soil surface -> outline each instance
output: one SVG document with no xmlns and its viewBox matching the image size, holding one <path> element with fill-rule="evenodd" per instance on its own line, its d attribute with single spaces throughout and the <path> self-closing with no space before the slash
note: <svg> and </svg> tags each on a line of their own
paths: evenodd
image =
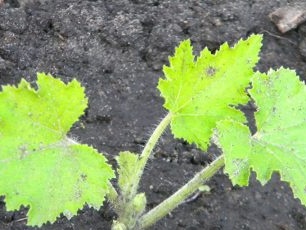
<svg viewBox="0 0 306 230">
<path fill-rule="evenodd" d="M 182 40 L 190 38 L 197 54 L 206 45 L 211 50 L 216 50 L 220 44 L 227 41 L 231 44 L 253 33 L 264 33 L 264 43 L 261 54 L 261 60 L 257 68 L 262 71 L 283 66 L 295 69 L 302 79 L 306 79 L 306 24 L 302 24 L 298 28 L 281 35 L 267 15 L 278 7 L 299 3 L 304 1 L 277 0 L 273 1 L 259 0 L 208 0 L 204 1 L 194 0 L 118 0 L 114 1 L 104 0 L 35 0 L 3 0 L 0 7 L 0 84 L 18 83 L 22 76 L 33 83 L 36 78 L 36 72 L 47 72 L 60 77 L 66 82 L 76 77 L 85 86 L 89 101 L 89 107 L 80 124 L 76 125 L 70 134 L 81 142 L 90 144 L 106 155 L 110 163 L 114 164 L 114 158 L 122 149 L 139 152 L 155 126 L 166 113 L 162 106 L 163 102 L 156 87 L 159 78 L 162 74 L 162 65 L 168 63 L 168 56 L 173 54 L 174 48 Z M 295 199 L 286 183 L 280 182 L 279 177 L 276 173 L 267 185 L 261 187 L 254 175 L 250 186 L 245 188 L 233 187 L 227 176 L 221 172 L 209 181 L 211 193 L 200 196 L 194 201 L 183 204 L 150 229 L 181 229 L 194 230 L 198 229 L 211 230 L 223 229 L 278 230 L 293 230 L 306 229 L 306 209 Z M 153 158 L 147 166 L 140 190 L 147 192 L 148 208 L 152 208 L 175 191 L 197 172 L 216 157 L 218 151 L 213 145 L 206 155 L 194 147 L 172 137 L 169 131 L 162 138 Z M 99 211 L 84 207 L 78 215 L 69 221 L 63 217 L 53 224 L 46 224 L 40 229 L 49 230 L 91 229 L 96 230 L 109 229 L 115 215 L 107 205 Z M 26 209 L 14 212 L 5 212 L 5 202 L 0 202 L 0 230 L 22 230 L 39 229 L 25 226 Z M 251 113 L 254 108 L 250 106 L 245 109 Z"/>
</svg>

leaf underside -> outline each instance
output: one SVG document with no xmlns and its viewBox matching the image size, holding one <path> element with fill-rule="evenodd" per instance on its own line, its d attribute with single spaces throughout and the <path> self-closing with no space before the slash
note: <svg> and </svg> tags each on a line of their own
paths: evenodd
<svg viewBox="0 0 306 230">
<path fill-rule="evenodd" d="M 164 107 L 172 113 L 171 129 L 175 137 L 184 139 L 191 143 L 195 143 L 205 151 L 212 135 L 213 130 L 216 126 L 216 122 L 226 118 L 230 118 L 242 122 L 246 122 L 242 112 L 234 108 L 235 105 L 247 103 L 248 99 L 245 89 L 249 84 L 253 72 L 253 68 L 259 59 L 258 54 L 260 50 L 262 37 L 259 35 L 252 35 L 246 40 L 241 40 L 231 49 L 227 43 L 223 44 L 217 52 L 213 54 L 206 48 L 201 52 L 199 57 L 195 61 L 190 40 L 183 41 L 176 50 L 175 55 L 170 58 L 170 66 L 164 66 L 165 79 L 159 79 L 158 88 L 165 100 Z"/>
<path fill-rule="evenodd" d="M 252 81 L 253 88 L 248 91 L 259 109 L 255 114 L 257 131 L 252 137 L 249 131 L 248 127 L 233 121 L 223 121 L 218 124 L 219 143 L 223 150 L 225 157 L 225 172 L 228 173 L 233 183 L 241 186 L 248 185 L 251 170 L 255 171 L 259 181 L 264 184 L 270 179 L 273 172 L 279 172 L 282 180 L 288 182 L 293 192 L 294 196 L 300 199 L 302 204 L 306 205 L 306 184 L 305 180 L 306 170 L 306 117 L 305 113 L 306 109 L 306 87 L 296 76 L 295 72 L 287 69 L 282 68 L 276 71 L 270 71 L 266 74 L 257 73 L 254 77 Z"/>
<path fill-rule="evenodd" d="M 76 80 L 66 84 L 50 76 L 39 72 L 37 83 L 38 89 L 34 90 L 27 81 L 22 80 L 18 86 L 4 86 L 0 96 L 0 194 L 5 196 L 6 205 L 8 210 L 16 210 L 22 206 L 29 206 L 28 219 L 28 224 L 40 226 L 48 221 L 54 222 L 61 213 L 70 218 L 77 213 L 78 209 L 82 208 L 86 203 L 90 206 L 97 208 L 101 206 L 108 191 L 109 180 L 114 176 L 112 169 L 106 162 L 106 158 L 90 146 L 78 144 L 70 139 L 66 135 L 72 125 L 83 113 L 87 105 L 87 101 L 84 90 Z"/>
</svg>

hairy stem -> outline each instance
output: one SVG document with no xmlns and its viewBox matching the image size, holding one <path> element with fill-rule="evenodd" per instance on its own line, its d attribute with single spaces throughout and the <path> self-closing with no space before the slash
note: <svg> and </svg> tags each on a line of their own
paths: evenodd
<svg viewBox="0 0 306 230">
<path fill-rule="evenodd" d="M 143 211 L 145 206 L 146 200 L 145 196 L 141 199 L 141 194 L 137 194 L 140 180 L 142 176 L 145 166 L 158 140 L 164 131 L 171 121 L 171 113 L 168 113 L 163 119 L 156 128 L 149 139 L 139 157 L 138 164 L 134 165 L 135 169 L 135 172 L 132 178 L 131 185 L 128 193 L 123 196 L 120 193 L 119 198 L 115 190 L 110 191 L 109 198 L 112 201 L 119 202 L 117 213 L 119 216 L 117 221 L 113 223 L 112 229 L 114 230 L 121 229 L 134 229 L 136 223 L 138 219 L 141 215 Z M 139 210 L 134 210 L 137 205 Z M 143 205 L 143 209 L 141 208 Z"/>
<path fill-rule="evenodd" d="M 221 155 L 209 165 L 202 170 L 198 173 L 186 184 L 171 196 L 165 200 L 157 206 L 141 217 L 138 223 L 138 229 L 144 229 L 152 225 L 165 216 L 174 209 L 197 190 L 202 184 L 208 180 L 220 170 L 224 165 L 224 157 L 225 156 Z"/>
<path fill-rule="evenodd" d="M 168 113 L 159 124 L 156 128 L 146 144 L 140 156 L 140 161 L 138 166 L 138 170 L 135 177 L 134 183 L 133 190 L 131 193 L 134 197 L 137 193 L 138 186 L 146 164 L 158 140 L 168 125 L 170 124 L 171 120 L 171 113 Z"/>
</svg>

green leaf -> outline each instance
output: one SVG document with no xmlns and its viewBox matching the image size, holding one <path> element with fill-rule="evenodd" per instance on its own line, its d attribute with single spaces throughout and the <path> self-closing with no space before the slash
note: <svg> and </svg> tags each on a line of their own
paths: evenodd
<svg viewBox="0 0 306 230">
<path fill-rule="evenodd" d="M 205 151 L 212 135 L 212 131 L 216 126 L 216 122 L 225 118 L 229 118 L 245 122 L 245 118 L 241 112 L 232 106 L 245 103 L 249 100 L 244 90 L 249 84 L 253 72 L 253 68 L 259 59 L 258 54 L 260 50 L 262 37 L 261 35 L 252 35 L 246 40 L 241 40 L 231 49 L 227 43 L 223 44 L 217 52 L 213 55 L 206 47 L 200 54 L 196 61 L 192 51 L 192 47 L 189 40 L 183 41 L 176 50 L 175 55 L 170 58 L 170 66 L 164 66 L 165 79 L 160 79 L 158 87 L 162 95 L 165 99 L 164 107 L 172 113 L 171 129 L 175 137 L 184 139 L 191 143 L 195 143 Z"/>
<path fill-rule="evenodd" d="M 106 162 L 105 157 L 89 146 L 79 144 L 65 135 L 83 112 L 87 105 L 87 101 L 84 90 L 76 80 L 66 84 L 50 76 L 39 72 L 37 82 L 38 90 L 33 89 L 27 81 L 22 80 L 18 86 L 4 86 L 0 96 L 0 194 L 5 196 L 6 205 L 8 210 L 19 209 L 20 205 L 29 206 L 28 219 L 28 224 L 40 226 L 48 221 L 54 222 L 61 212 L 69 218 L 76 214 L 78 209 L 82 208 L 85 203 L 96 208 L 101 206 L 108 191 L 109 181 L 114 175 L 112 169 Z"/>
<path fill-rule="evenodd" d="M 147 203 L 145 193 L 140 193 L 138 194 L 134 197 L 134 198 L 132 202 L 132 210 L 136 213 L 136 217 L 138 214 L 138 216 L 142 214 L 145 210 L 146 206 L 146 201 Z"/>
<path fill-rule="evenodd" d="M 138 155 L 128 151 L 124 151 L 119 154 L 116 158 L 118 165 L 118 183 L 120 190 L 119 202 L 115 207 L 121 223 L 125 223 L 125 226 L 129 226 L 131 229 L 135 227 L 136 223 L 145 210 L 146 204 L 146 198 L 145 193 L 137 193 L 138 183 L 135 183 L 141 175 L 137 175 L 139 174 L 140 159 Z M 121 229 L 122 226 L 116 222 L 115 227 Z"/>
<path fill-rule="evenodd" d="M 274 171 L 279 172 L 282 180 L 289 183 L 295 196 L 301 200 L 302 204 L 306 205 L 306 144 L 305 140 L 306 136 L 306 88 L 293 71 L 281 68 L 277 71 L 270 71 L 266 74 L 257 73 L 254 77 L 252 82 L 253 88 L 248 91 L 254 100 L 259 110 L 255 113 L 257 131 L 252 137 L 247 126 L 231 121 L 223 121 L 218 124 L 219 142 L 223 150 L 225 157 L 225 172 L 228 173 L 233 183 L 243 186 L 249 183 L 250 170 L 254 170 L 257 175 L 257 179 L 263 184 L 270 180 L 271 176 Z"/>
<path fill-rule="evenodd" d="M 116 158 L 116 160 L 118 164 L 118 183 L 120 190 L 122 198 L 127 199 L 123 202 L 129 202 L 133 197 L 131 196 L 134 196 L 133 192 L 137 190 L 133 187 L 136 186 L 134 182 L 137 175 L 138 170 L 137 165 L 139 165 L 139 156 L 136 154 L 126 151 L 122 152 L 120 152 L 120 153 Z"/>
</svg>

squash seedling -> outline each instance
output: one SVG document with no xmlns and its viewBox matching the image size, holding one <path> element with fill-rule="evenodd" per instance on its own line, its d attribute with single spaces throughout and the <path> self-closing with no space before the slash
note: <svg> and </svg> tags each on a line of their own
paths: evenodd
<svg viewBox="0 0 306 230">
<path fill-rule="evenodd" d="M 140 155 L 126 151 L 120 153 L 116 158 L 118 165 L 118 190 L 109 182 L 116 174 L 103 155 L 90 146 L 78 143 L 67 136 L 67 132 L 83 113 L 87 105 L 87 98 L 79 82 L 74 80 L 67 84 L 49 75 L 38 73 L 37 90 L 23 79 L 18 86 L 4 86 L 0 95 L 0 195 L 5 196 L 7 210 L 16 210 L 22 206 L 29 207 L 27 225 L 40 226 L 48 221 L 53 223 L 62 212 L 68 219 L 75 215 L 85 205 L 99 209 L 107 196 L 118 216 L 112 225 L 113 230 L 127 230 L 144 229 L 152 225 L 165 216 L 195 192 L 208 180 L 223 167 L 234 185 L 248 186 L 251 171 L 256 172 L 257 178 L 263 185 L 269 181 L 273 172 L 278 172 L 282 180 L 289 183 L 295 197 L 300 199 L 302 204 L 306 206 L 306 144 L 305 140 L 306 126 L 306 88 L 293 71 L 283 68 L 266 73 L 254 72 L 253 68 L 259 59 L 262 35 L 251 35 L 248 39 L 240 41 L 232 48 L 226 42 L 213 55 L 206 47 L 195 59 L 190 40 L 183 41 L 176 49 L 174 56 L 170 57 L 170 65 L 163 68 L 164 77 L 159 79 L 158 88 L 165 101 L 164 106 L 169 112 L 156 128 L 146 144 Z M 163 132 L 169 125 L 174 136 L 196 145 L 205 152 L 211 141 L 219 146 L 223 153 L 171 196 L 151 210 L 146 211 L 146 194 L 139 192 L 139 182 L 150 155 Z M 245 114 L 236 107 L 245 104 L 252 99 L 257 109 L 255 113 L 256 131 L 253 135 L 246 125 Z"/>
</svg>

